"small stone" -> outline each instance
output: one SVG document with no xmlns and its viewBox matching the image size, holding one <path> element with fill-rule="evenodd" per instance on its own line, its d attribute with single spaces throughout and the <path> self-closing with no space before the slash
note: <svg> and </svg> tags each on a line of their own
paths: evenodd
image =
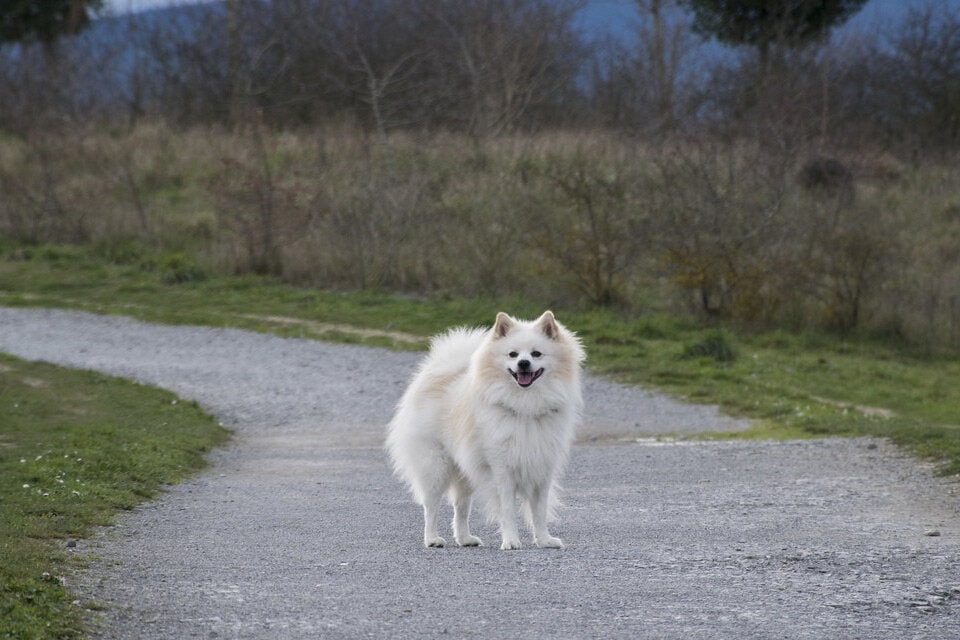
<svg viewBox="0 0 960 640">
<path fill-rule="evenodd" d="M 941 532 L 938 530 L 929 530 L 925 531 L 924 535 L 928 537 L 937 537 L 941 536 Z"/>
<path fill-rule="evenodd" d="M 77 546 L 77 541 L 72 539 L 65 544 L 66 548 L 76 548 Z"/>
</svg>

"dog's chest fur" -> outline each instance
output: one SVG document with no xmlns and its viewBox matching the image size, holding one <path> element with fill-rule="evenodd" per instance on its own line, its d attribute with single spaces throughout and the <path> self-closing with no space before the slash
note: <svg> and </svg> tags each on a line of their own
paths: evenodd
<svg viewBox="0 0 960 640">
<path fill-rule="evenodd" d="M 553 409 L 535 416 L 519 414 L 509 406 L 494 405 L 477 415 L 477 426 L 489 466 L 509 474 L 518 486 L 542 485 L 550 480 L 559 466 L 565 462 L 573 435 L 574 421 L 568 413 L 559 409 Z"/>
</svg>

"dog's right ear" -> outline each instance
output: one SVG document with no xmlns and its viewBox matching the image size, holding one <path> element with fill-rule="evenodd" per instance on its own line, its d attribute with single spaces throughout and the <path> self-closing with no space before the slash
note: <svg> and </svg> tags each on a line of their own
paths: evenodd
<svg viewBox="0 0 960 640">
<path fill-rule="evenodd" d="M 493 334 L 494 338 L 504 338 L 514 325 L 516 323 L 508 315 L 502 312 L 499 312 L 496 317 L 496 321 L 493 330 Z"/>
</svg>

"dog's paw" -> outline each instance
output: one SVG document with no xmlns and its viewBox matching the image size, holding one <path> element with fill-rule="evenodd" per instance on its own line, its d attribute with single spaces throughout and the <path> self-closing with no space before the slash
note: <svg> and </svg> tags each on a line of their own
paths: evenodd
<svg viewBox="0 0 960 640">
<path fill-rule="evenodd" d="M 424 539 L 424 543 L 425 547 L 430 548 L 442 548 L 446 546 L 446 542 L 445 539 L 437 535 L 436 537 Z"/>
<path fill-rule="evenodd" d="M 551 536 L 548 536 L 542 539 L 535 539 L 534 543 L 537 547 L 541 548 L 564 549 L 564 542 L 559 538 Z"/>
<path fill-rule="evenodd" d="M 501 550 L 518 550 L 521 548 L 521 544 L 518 540 L 504 539 L 501 545 Z"/>
<path fill-rule="evenodd" d="M 478 537 L 472 535 L 468 535 L 461 539 L 457 539 L 457 543 L 462 547 L 477 547 L 482 546 L 482 540 Z"/>
</svg>

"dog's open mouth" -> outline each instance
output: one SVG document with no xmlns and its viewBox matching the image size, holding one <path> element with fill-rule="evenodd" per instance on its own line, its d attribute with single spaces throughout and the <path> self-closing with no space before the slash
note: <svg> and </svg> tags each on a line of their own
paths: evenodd
<svg viewBox="0 0 960 640">
<path fill-rule="evenodd" d="M 545 369 L 541 368 L 534 371 L 527 370 L 514 372 L 512 369 L 508 369 L 519 385 L 525 388 L 529 386 L 538 378 L 543 374 L 544 370 Z"/>
</svg>

